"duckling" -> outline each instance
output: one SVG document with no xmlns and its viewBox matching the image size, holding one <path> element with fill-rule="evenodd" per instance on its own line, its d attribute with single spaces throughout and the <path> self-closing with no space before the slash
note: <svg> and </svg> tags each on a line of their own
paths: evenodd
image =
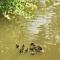
<svg viewBox="0 0 60 60">
<path fill-rule="evenodd" d="M 24 50 L 25 45 L 23 43 L 22 47 Z"/>
<path fill-rule="evenodd" d="M 34 49 L 36 46 L 34 43 L 31 43 L 30 46 L 31 47 Z"/>
<path fill-rule="evenodd" d="M 42 47 L 41 46 L 37 46 L 38 49 L 41 50 L 42 50 Z"/>
<path fill-rule="evenodd" d="M 33 48 L 29 48 L 30 52 L 31 51 L 35 50 Z"/>
<path fill-rule="evenodd" d="M 31 55 L 35 55 L 36 53 L 34 48 L 29 48 L 30 52 Z"/>
<path fill-rule="evenodd" d="M 19 48 L 19 46 L 20 45 L 16 44 L 16 48 Z"/>
<path fill-rule="evenodd" d="M 36 46 L 35 51 L 37 52 L 41 52 L 42 51 L 42 47 L 40 46 Z"/>
<path fill-rule="evenodd" d="M 29 44 L 32 46 L 35 46 L 35 44 L 33 43 Z"/>
<path fill-rule="evenodd" d="M 23 52 L 25 45 L 23 43 L 22 47 L 21 47 L 19 52 L 22 53 L 23 53 Z"/>
<path fill-rule="evenodd" d="M 19 53 L 23 53 L 23 51 L 24 50 L 20 49 Z"/>
<path fill-rule="evenodd" d="M 27 48 L 24 50 L 26 54 L 28 52 L 28 48 Z"/>
</svg>

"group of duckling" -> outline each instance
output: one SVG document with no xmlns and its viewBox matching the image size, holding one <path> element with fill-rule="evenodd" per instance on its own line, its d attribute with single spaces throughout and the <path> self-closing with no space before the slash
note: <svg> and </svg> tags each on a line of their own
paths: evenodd
<svg viewBox="0 0 60 60">
<path fill-rule="evenodd" d="M 19 51 L 19 53 L 25 53 L 30 52 L 31 55 L 35 55 L 37 53 L 41 53 L 43 49 L 42 48 L 41 46 L 37 45 L 33 44 L 35 43 L 30 43 L 30 47 L 29 48 L 25 48 L 25 47 L 24 43 L 20 48 L 19 47 L 19 46 L 20 45 L 16 44 L 16 48 L 18 48 L 19 48 Z"/>
</svg>

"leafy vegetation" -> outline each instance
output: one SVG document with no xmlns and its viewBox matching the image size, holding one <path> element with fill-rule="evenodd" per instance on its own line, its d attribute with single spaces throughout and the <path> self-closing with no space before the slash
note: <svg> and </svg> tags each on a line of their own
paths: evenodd
<svg viewBox="0 0 60 60">
<path fill-rule="evenodd" d="M 8 14 L 15 14 L 23 16 L 26 18 L 32 18 L 34 16 L 37 9 L 37 6 L 38 0 L 0 0 L 0 13 L 6 12 Z"/>
</svg>

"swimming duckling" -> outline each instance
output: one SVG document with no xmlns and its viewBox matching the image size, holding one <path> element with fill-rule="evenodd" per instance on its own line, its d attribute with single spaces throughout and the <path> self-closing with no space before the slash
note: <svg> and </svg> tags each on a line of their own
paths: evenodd
<svg viewBox="0 0 60 60">
<path fill-rule="evenodd" d="M 29 48 L 30 52 L 31 55 L 35 55 L 36 53 L 34 48 Z"/>
<path fill-rule="evenodd" d="M 23 43 L 22 47 L 24 50 L 25 45 Z"/>
<path fill-rule="evenodd" d="M 41 50 L 42 50 L 42 47 L 41 46 L 37 46 L 38 49 Z"/>
<path fill-rule="evenodd" d="M 27 48 L 24 50 L 26 54 L 28 52 L 28 48 Z"/>
<path fill-rule="evenodd" d="M 37 52 L 41 52 L 42 51 L 42 47 L 40 46 L 36 46 L 35 51 Z"/>
<path fill-rule="evenodd" d="M 22 53 L 23 53 L 23 52 L 25 45 L 23 43 L 22 47 L 21 47 L 19 52 Z"/>
<path fill-rule="evenodd" d="M 19 48 L 19 46 L 20 45 L 16 44 L 16 48 Z"/>
<path fill-rule="evenodd" d="M 35 46 L 35 44 L 33 43 L 29 44 L 32 46 Z"/>
<path fill-rule="evenodd" d="M 24 50 L 20 49 L 19 53 L 23 53 L 23 51 Z"/>
<path fill-rule="evenodd" d="M 34 51 L 34 48 L 29 48 L 30 51 Z"/>
</svg>

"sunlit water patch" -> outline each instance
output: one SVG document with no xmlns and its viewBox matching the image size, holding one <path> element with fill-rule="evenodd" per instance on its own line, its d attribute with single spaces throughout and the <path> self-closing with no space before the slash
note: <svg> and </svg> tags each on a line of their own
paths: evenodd
<svg viewBox="0 0 60 60">
<path fill-rule="evenodd" d="M 48 40 L 50 38 L 48 36 L 50 32 L 49 31 L 50 27 L 49 29 L 49 24 L 51 23 L 51 19 L 54 15 L 54 13 L 47 12 L 45 15 L 41 15 L 37 16 L 35 20 L 32 21 L 34 22 L 31 22 L 29 26 L 27 28 L 29 32 L 30 36 L 31 35 L 33 36 L 29 38 L 35 38 L 36 40 L 36 35 L 37 37 L 40 31 L 39 27 L 40 28 L 43 24 L 45 28 L 45 36 Z M 33 41 L 34 41 L 34 39 L 30 39 Z"/>
</svg>

